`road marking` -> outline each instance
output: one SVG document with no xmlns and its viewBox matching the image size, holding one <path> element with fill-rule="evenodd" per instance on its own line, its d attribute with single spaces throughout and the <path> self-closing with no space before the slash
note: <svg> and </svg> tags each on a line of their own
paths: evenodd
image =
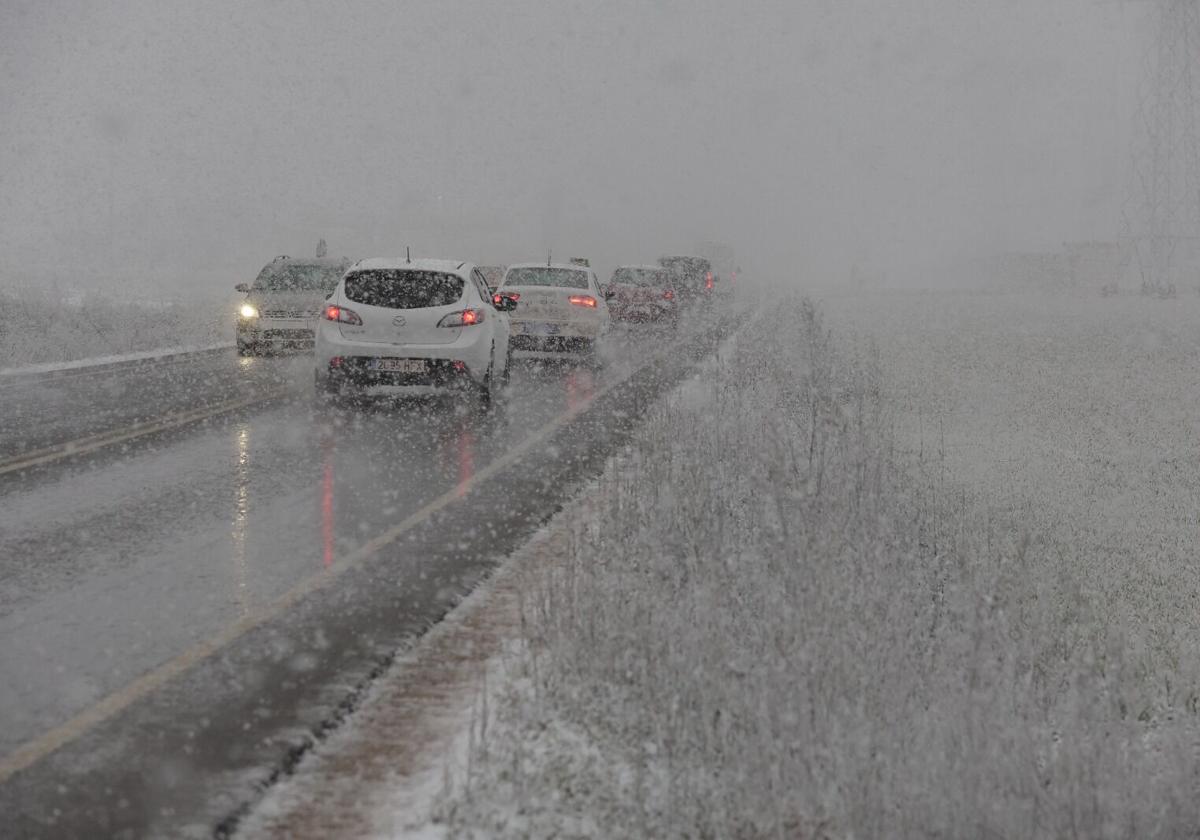
<svg viewBox="0 0 1200 840">
<path fill-rule="evenodd" d="M 646 360 L 627 376 L 604 385 L 532 433 L 523 441 L 479 470 L 469 479 L 456 485 L 403 520 L 321 571 L 301 581 L 278 598 L 255 613 L 247 616 L 211 638 L 196 644 L 121 688 L 72 718 L 24 744 L 0 760 L 0 784 L 129 707 L 135 702 L 219 651 L 250 631 L 277 617 L 309 595 L 323 588 L 340 576 L 436 513 L 460 499 L 464 492 L 513 464 L 528 452 L 590 408 L 595 401 L 657 363 L 662 353 Z"/>
<path fill-rule="evenodd" d="M 287 388 L 279 387 L 257 393 L 253 396 L 229 401 L 212 406 L 166 415 L 153 421 L 136 424 L 112 431 L 99 433 L 16 456 L 0 463 L 0 475 L 27 469 L 64 458 L 87 453 L 109 446 L 182 426 L 225 413 L 282 397 L 288 393 Z"/>
</svg>

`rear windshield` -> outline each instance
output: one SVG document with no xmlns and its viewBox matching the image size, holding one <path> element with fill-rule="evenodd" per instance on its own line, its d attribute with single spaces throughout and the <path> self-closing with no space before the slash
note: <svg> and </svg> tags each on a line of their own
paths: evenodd
<svg viewBox="0 0 1200 840">
<path fill-rule="evenodd" d="M 711 270 L 711 264 L 707 259 L 696 257 L 679 256 L 662 258 L 658 260 L 677 282 L 682 281 L 689 284 L 696 284 L 702 281 L 707 273 Z"/>
<path fill-rule="evenodd" d="M 544 267 L 523 267 L 510 269 L 504 279 L 504 286 L 541 286 L 560 287 L 584 289 L 588 288 L 588 272 L 562 268 Z"/>
<path fill-rule="evenodd" d="M 622 267 L 615 270 L 611 281 L 616 284 L 640 286 L 645 287 L 662 287 L 668 285 L 668 277 L 667 272 L 661 269 L 637 268 Z"/>
<path fill-rule="evenodd" d="M 415 309 L 444 306 L 455 303 L 463 296 L 464 279 L 452 274 L 419 270 L 391 269 L 378 269 L 354 272 L 346 277 L 345 297 L 352 302 L 395 309 Z"/>
<path fill-rule="evenodd" d="M 287 264 L 285 265 L 272 265 L 264 268 L 255 281 L 252 288 L 261 291 L 290 292 L 331 292 L 342 276 L 343 267 L 337 266 L 319 266 L 299 264 Z"/>
</svg>

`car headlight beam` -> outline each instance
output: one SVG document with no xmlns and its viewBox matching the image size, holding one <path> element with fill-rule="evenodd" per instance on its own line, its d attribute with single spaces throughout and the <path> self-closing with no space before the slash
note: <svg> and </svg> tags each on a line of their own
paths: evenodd
<svg viewBox="0 0 1200 840">
<path fill-rule="evenodd" d="M 247 302 L 241 305 L 239 312 L 242 318 L 248 319 L 257 318 L 259 314 L 257 308 Z"/>
</svg>

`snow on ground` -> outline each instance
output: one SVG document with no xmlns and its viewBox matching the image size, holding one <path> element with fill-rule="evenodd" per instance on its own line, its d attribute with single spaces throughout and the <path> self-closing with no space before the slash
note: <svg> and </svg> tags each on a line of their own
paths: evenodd
<svg viewBox="0 0 1200 840">
<path fill-rule="evenodd" d="M 528 588 L 523 613 L 526 650 L 497 694 L 493 721 L 473 749 L 469 771 L 443 795 L 434 824 L 447 836 L 1188 837 L 1200 823 L 1200 675 L 1200 588 L 1193 553 L 1199 523 L 1196 418 L 1200 300 L 896 294 L 827 299 L 828 321 L 797 300 L 781 305 L 770 323 L 793 329 L 749 329 L 713 374 L 654 409 L 621 467 L 605 473 L 602 499 L 585 536 Z"/>
<path fill-rule="evenodd" d="M 79 360 L 114 360 L 181 347 L 194 348 L 231 343 L 235 308 L 231 298 L 221 294 L 181 294 L 169 300 L 133 295 L 126 289 L 94 289 L 86 293 L 61 288 L 30 286 L 0 288 L 0 359 L 4 360 L 5 371 Z"/>
<path fill-rule="evenodd" d="M 438 838 L 446 832 L 432 820 L 444 791 L 467 776 L 475 742 L 486 735 L 496 690 L 520 680 L 506 671 L 507 662 L 520 662 L 522 657 L 506 649 L 521 644 L 521 593 L 530 578 L 560 557 L 570 538 L 569 524 L 589 505 L 587 493 L 510 558 L 498 571 L 373 682 L 350 719 L 305 756 L 292 776 L 276 784 L 240 825 L 236 835 L 243 840 L 259 838 L 397 837 Z"/>
<path fill-rule="evenodd" d="M 22 367 L 12 367 L 0 368 L 0 376 L 39 374 L 48 373 L 121 363 L 150 360 L 234 347 L 233 341 L 199 346 L 170 346 L 152 350 L 130 353 L 99 356 L 62 362 L 51 362 L 27 365 Z"/>
</svg>

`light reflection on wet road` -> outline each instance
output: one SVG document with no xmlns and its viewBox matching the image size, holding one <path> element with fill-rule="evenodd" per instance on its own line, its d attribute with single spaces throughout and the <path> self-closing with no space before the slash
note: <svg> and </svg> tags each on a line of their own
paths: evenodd
<svg viewBox="0 0 1200 840">
<path fill-rule="evenodd" d="M 485 416 L 458 398 L 380 399 L 322 410 L 309 401 L 307 359 L 236 359 L 238 369 L 290 383 L 296 395 L 288 401 L 206 424 L 127 451 L 104 452 L 86 461 L 0 484 L 0 673 L 6 675 L 0 693 L 0 754 L 7 752 L 224 624 L 240 619 L 453 486 L 463 493 L 475 471 L 531 431 L 587 397 L 601 378 L 627 375 L 627 366 L 615 363 L 601 374 L 569 366 L 518 366 L 504 404 Z"/>
</svg>

